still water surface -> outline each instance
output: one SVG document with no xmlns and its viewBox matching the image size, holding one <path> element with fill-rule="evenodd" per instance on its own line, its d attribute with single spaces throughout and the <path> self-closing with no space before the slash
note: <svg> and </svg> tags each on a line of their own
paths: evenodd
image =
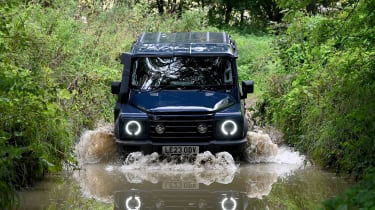
<svg viewBox="0 0 375 210">
<path fill-rule="evenodd" d="M 324 171 L 314 166 L 303 156 L 286 146 L 279 146 L 272 155 L 248 162 L 234 162 L 232 156 L 225 152 L 214 155 L 208 152 L 198 155 L 197 160 L 189 162 L 182 162 L 176 159 L 160 159 L 157 153 L 145 156 L 139 153 L 134 153 L 125 160 L 115 157 L 107 158 L 111 150 L 106 139 L 112 139 L 108 130 L 102 128 L 96 131 L 86 132 L 77 146 L 80 164 L 80 170 L 67 170 L 60 174 L 48 176 L 46 180 L 40 183 L 30 191 L 20 192 L 21 209 L 221 209 L 225 210 L 246 209 L 320 209 L 321 202 L 343 191 L 349 184 L 345 179 Z M 87 143 L 102 142 L 107 146 Z"/>
</svg>

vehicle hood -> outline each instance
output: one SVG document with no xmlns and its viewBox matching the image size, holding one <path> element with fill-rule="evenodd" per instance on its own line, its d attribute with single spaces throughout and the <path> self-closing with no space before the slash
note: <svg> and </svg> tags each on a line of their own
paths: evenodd
<svg viewBox="0 0 375 210">
<path fill-rule="evenodd" d="M 230 106 L 235 103 L 235 98 L 228 93 L 219 92 L 202 90 L 183 91 L 177 90 L 166 90 L 162 91 L 138 92 L 133 92 L 130 94 L 129 103 L 130 104 L 142 110 L 149 112 L 186 112 L 205 111 L 210 112 L 220 110 Z"/>
</svg>

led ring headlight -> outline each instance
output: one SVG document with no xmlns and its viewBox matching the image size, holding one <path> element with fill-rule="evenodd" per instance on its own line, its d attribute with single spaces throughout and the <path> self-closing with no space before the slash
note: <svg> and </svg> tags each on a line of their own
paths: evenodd
<svg viewBox="0 0 375 210">
<path fill-rule="evenodd" d="M 234 135 L 237 131 L 238 127 L 237 129 L 237 124 L 232 120 L 227 120 L 223 122 L 221 126 L 221 130 L 224 135 Z"/>
<path fill-rule="evenodd" d="M 136 136 L 140 134 L 141 130 L 141 124 L 137 121 L 132 120 L 132 121 L 127 122 L 125 128 L 126 133 L 129 135 L 134 135 Z"/>
<path fill-rule="evenodd" d="M 221 205 L 222 209 L 225 210 L 235 210 L 237 207 L 237 201 L 232 197 L 229 198 L 229 199 L 226 197 L 222 200 Z"/>
<path fill-rule="evenodd" d="M 127 198 L 125 204 L 127 209 L 130 210 L 136 210 L 140 209 L 141 206 L 141 202 L 139 197 L 137 196 L 131 196 Z"/>
</svg>

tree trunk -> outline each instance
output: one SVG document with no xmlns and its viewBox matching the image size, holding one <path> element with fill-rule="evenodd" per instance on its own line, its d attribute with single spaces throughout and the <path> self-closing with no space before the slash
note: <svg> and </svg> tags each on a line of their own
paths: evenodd
<svg viewBox="0 0 375 210">
<path fill-rule="evenodd" d="M 247 17 L 245 15 L 246 10 L 241 10 L 241 14 L 240 25 L 246 24 L 245 23 L 246 20 L 247 22 Z"/>
<path fill-rule="evenodd" d="M 158 0 L 156 1 L 157 3 L 158 11 L 160 15 L 163 15 L 164 13 L 164 0 Z"/>
<path fill-rule="evenodd" d="M 231 13 L 233 9 L 232 5 L 229 3 L 227 3 L 225 11 L 225 20 L 224 20 L 226 24 L 230 24 L 229 23 L 231 19 Z"/>
<path fill-rule="evenodd" d="M 183 8 L 184 10 L 183 6 L 184 4 L 183 0 L 180 0 L 179 7 L 179 17 L 181 17 L 183 12 Z"/>
<path fill-rule="evenodd" d="M 268 18 L 268 20 L 277 22 L 281 22 L 283 15 L 281 12 L 280 8 L 278 8 L 276 2 L 272 0 L 269 0 L 265 1 L 261 1 L 261 6 L 265 14 Z"/>
<path fill-rule="evenodd" d="M 316 0 L 314 0 L 310 2 L 306 7 L 307 12 L 313 15 L 316 15 L 317 13 L 317 4 Z"/>
</svg>

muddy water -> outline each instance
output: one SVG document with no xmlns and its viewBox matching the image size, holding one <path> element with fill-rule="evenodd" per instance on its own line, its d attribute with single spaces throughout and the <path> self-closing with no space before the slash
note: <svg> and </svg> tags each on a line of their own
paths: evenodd
<svg viewBox="0 0 375 210">
<path fill-rule="evenodd" d="M 161 159 L 157 153 L 146 155 L 139 153 L 133 153 L 126 158 L 119 158 L 116 154 L 111 132 L 111 126 L 105 125 L 93 131 L 85 131 L 76 149 L 81 170 L 66 170 L 63 174 L 49 176 L 46 181 L 38 184 L 34 189 L 20 193 L 20 209 L 225 209 L 318 209 L 322 201 L 337 194 L 342 191 L 349 185 L 344 179 L 319 169 L 314 166 L 302 155 L 285 146 L 279 146 L 273 142 L 269 135 L 263 132 L 250 132 L 248 136 L 247 161 L 235 162 L 230 154 L 224 152 L 216 154 L 205 152 L 198 155 L 195 161 L 187 161 L 180 157 L 165 159 Z"/>
</svg>

